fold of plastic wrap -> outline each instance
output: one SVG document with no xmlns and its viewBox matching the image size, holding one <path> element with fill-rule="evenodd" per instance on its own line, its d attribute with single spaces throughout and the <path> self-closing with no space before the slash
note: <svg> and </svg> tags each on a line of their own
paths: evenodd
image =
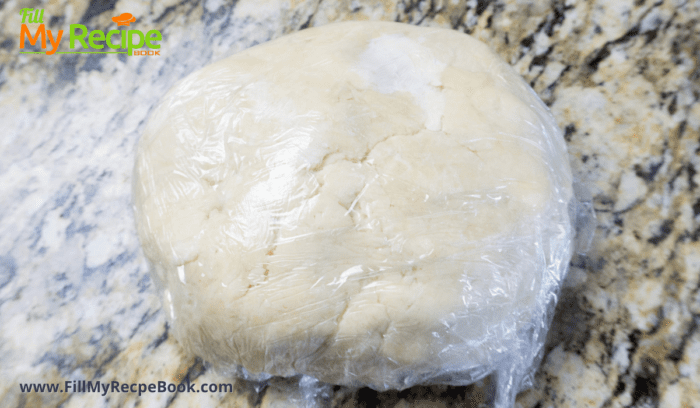
<svg viewBox="0 0 700 408">
<path fill-rule="evenodd" d="M 260 45 L 210 65 L 182 80 L 164 97 L 150 119 L 137 149 L 133 193 L 138 234 L 178 342 L 217 368 L 247 379 L 263 381 L 273 376 L 301 377 L 310 401 L 321 382 L 380 390 L 402 389 L 418 384 L 468 385 L 492 373 L 497 375 L 497 407 L 512 406 L 517 391 L 528 384 L 541 352 L 561 284 L 574 248 L 574 218 L 581 207 L 575 199 L 565 143 L 548 109 L 514 70 L 478 40 L 454 31 L 396 24 L 355 22 L 310 29 Z"/>
</svg>

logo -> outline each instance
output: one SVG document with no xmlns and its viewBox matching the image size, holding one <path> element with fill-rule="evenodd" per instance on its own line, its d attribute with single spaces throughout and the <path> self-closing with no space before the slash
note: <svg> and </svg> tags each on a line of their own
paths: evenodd
<svg viewBox="0 0 700 408">
<path fill-rule="evenodd" d="M 86 26 L 81 24 L 69 24 L 69 49 L 74 50 L 79 43 L 85 51 L 57 51 L 63 37 L 64 30 L 59 30 L 54 37 L 52 31 L 47 29 L 43 23 L 44 9 L 37 9 L 25 8 L 20 11 L 22 18 L 20 34 L 20 50 L 25 49 L 25 40 L 34 47 L 40 39 L 41 48 L 46 51 L 20 51 L 21 54 L 44 54 L 48 55 L 59 54 L 126 54 L 130 56 L 137 55 L 151 56 L 160 55 L 160 46 L 158 42 L 162 40 L 162 34 L 157 30 L 151 30 L 146 33 L 136 29 L 118 29 L 110 30 L 106 33 L 101 30 L 93 30 L 89 32 Z M 117 23 L 117 27 L 128 27 L 137 20 L 131 13 L 124 13 L 118 16 L 112 17 L 112 21 Z M 40 24 L 33 36 L 27 24 Z M 47 50 L 47 39 L 51 48 Z M 139 50 L 145 46 L 148 50 Z"/>
<path fill-rule="evenodd" d="M 112 21 L 117 23 L 118 26 L 129 26 L 132 21 L 133 23 L 136 19 L 132 14 L 128 13 L 124 13 L 119 16 L 113 17 L 112 16 Z"/>
</svg>

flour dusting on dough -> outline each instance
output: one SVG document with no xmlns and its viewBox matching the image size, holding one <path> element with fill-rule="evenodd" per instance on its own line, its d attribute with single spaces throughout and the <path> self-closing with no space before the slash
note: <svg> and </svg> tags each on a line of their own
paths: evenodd
<svg viewBox="0 0 700 408">
<path fill-rule="evenodd" d="M 446 65 L 437 59 L 428 47 L 421 44 L 418 41 L 399 34 L 386 34 L 371 40 L 367 48 L 360 57 L 357 66 L 357 71 L 381 93 L 408 92 L 413 96 L 414 102 L 422 108 L 426 115 L 426 129 L 433 131 L 440 130 L 442 117 L 444 113 L 445 100 L 440 91 L 442 74 Z"/>
</svg>

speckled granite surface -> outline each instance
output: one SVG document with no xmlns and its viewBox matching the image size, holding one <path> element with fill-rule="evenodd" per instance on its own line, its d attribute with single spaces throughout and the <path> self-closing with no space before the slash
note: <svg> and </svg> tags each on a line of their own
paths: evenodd
<svg viewBox="0 0 700 408">
<path fill-rule="evenodd" d="M 534 389 L 522 393 L 517 400 L 521 407 L 700 407 L 700 187 L 700 3 L 696 1 L 453 1 L 241 0 L 234 3 L 222 1 L 9 1 L 0 4 L 0 407 L 31 406 L 281 406 L 290 396 L 282 384 L 258 391 L 245 382 L 234 383 L 234 392 L 145 394 L 129 393 L 20 393 L 19 383 L 91 380 L 130 382 L 180 381 L 185 374 L 196 383 L 231 382 L 206 369 L 197 359 L 183 354 L 171 336 L 136 239 L 130 207 L 130 181 L 134 147 L 153 103 L 178 79 L 200 67 L 242 49 L 301 28 L 352 19 L 390 20 L 429 26 L 452 27 L 481 39 L 517 68 L 551 108 L 565 134 L 574 166 L 593 194 L 598 223 L 593 248 L 587 256 L 573 259 Z M 131 57 L 112 55 L 18 55 L 19 8 L 42 7 L 49 30 L 66 29 L 70 23 L 82 22 L 91 28 L 112 29 L 111 17 L 127 11 L 137 16 L 137 26 L 161 31 L 164 35 L 161 57 Z M 335 389 L 329 405 L 341 407 L 472 407 L 486 400 L 484 387 L 419 387 L 399 393 Z"/>
</svg>

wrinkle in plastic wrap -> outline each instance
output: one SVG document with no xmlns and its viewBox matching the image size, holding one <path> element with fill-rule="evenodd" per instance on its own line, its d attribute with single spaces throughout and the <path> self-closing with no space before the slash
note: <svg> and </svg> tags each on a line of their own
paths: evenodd
<svg viewBox="0 0 700 408">
<path fill-rule="evenodd" d="M 182 80 L 165 96 L 150 119 L 138 148 L 134 174 L 134 206 L 139 236 L 179 343 L 218 369 L 249 380 L 264 381 L 274 376 L 300 377 L 300 400 L 310 405 L 328 391 L 322 383 L 400 390 L 418 384 L 467 385 L 494 373 L 497 379 L 496 407 L 512 406 L 516 392 L 531 382 L 573 248 L 574 220 L 578 212 L 564 140 L 547 108 L 520 77 L 482 43 L 458 32 L 388 23 L 342 23 L 306 30 L 250 49 L 210 65 Z"/>
</svg>

